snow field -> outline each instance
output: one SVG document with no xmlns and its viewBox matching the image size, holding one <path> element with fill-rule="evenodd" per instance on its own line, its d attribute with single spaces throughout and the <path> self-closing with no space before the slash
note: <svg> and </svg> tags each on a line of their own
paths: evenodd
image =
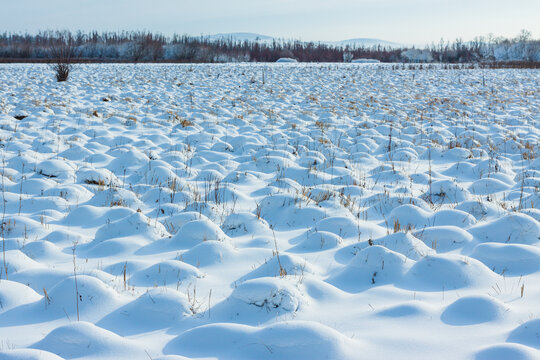
<svg viewBox="0 0 540 360">
<path fill-rule="evenodd" d="M 139 65 L 78 65 L 68 83 L 56 83 L 47 67 L 39 65 L 0 65 L 0 131 L 2 204 L 0 300 L 0 359 L 158 359 L 212 358 L 227 359 L 305 359 L 409 358 L 539 359 L 540 233 L 539 78 L 536 70 L 393 70 L 383 65 L 331 64 Z"/>
</svg>

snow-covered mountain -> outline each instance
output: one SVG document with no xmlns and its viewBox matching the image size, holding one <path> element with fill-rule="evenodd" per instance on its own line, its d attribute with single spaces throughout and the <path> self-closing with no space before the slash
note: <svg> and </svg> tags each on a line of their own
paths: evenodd
<svg viewBox="0 0 540 360">
<path fill-rule="evenodd" d="M 338 41 L 321 41 L 321 43 L 325 43 L 329 45 L 337 46 L 366 47 L 370 47 L 380 45 L 388 47 L 399 47 L 404 45 L 398 43 L 372 38 L 353 38 L 355 39 L 350 39 Z M 271 42 L 274 40 L 282 40 L 284 39 L 255 33 L 240 32 L 236 33 L 222 33 L 207 36 L 211 40 L 223 40 L 246 41 Z"/>
<path fill-rule="evenodd" d="M 270 42 L 274 40 L 274 37 L 253 33 L 241 32 L 236 33 L 224 33 L 209 35 L 208 38 L 212 40 L 223 40 L 244 41 L 251 41 Z"/>
<path fill-rule="evenodd" d="M 369 38 L 354 38 L 356 39 L 351 39 L 333 42 L 329 43 L 338 46 L 365 47 L 369 47 L 381 45 L 382 46 L 395 48 L 404 46 L 401 44 L 384 40 Z"/>
</svg>

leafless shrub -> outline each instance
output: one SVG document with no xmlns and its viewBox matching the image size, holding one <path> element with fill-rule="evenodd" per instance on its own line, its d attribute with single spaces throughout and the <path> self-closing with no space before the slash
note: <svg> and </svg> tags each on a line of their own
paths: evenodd
<svg viewBox="0 0 540 360">
<path fill-rule="evenodd" d="M 52 62 L 51 66 L 53 71 L 55 71 L 55 76 L 58 82 L 67 81 L 73 66 L 73 61 L 76 56 L 76 49 L 74 41 L 69 33 L 68 35 L 59 38 L 50 48 L 49 52 Z"/>
</svg>

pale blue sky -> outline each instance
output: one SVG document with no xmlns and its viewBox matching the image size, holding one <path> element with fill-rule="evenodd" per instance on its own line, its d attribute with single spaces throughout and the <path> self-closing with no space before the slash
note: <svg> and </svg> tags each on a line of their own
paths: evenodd
<svg viewBox="0 0 540 360">
<path fill-rule="evenodd" d="M 522 28 L 531 31 L 534 37 L 540 37 L 540 0 L 456 0 L 452 1 L 436 0 L 336 0 L 332 1 L 314 0 L 253 0 L 249 1 L 231 0 L 184 1 L 179 0 L 0 0 L 0 31 L 19 32 L 35 32 L 42 29 L 99 30 L 148 30 L 169 34 L 175 33 L 195 35 L 234 32 L 253 32 L 271 36 L 309 40 L 341 40 L 360 37 L 375 38 L 407 44 L 421 44 L 438 42 L 442 36 L 449 41 L 458 37 L 469 40 L 476 36 L 491 33 L 508 37 L 515 36 Z"/>
</svg>

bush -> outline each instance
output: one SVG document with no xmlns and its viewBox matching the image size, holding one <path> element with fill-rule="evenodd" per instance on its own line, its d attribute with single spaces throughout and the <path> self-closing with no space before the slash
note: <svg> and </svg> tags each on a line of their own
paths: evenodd
<svg viewBox="0 0 540 360">
<path fill-rule="evenodd" d="M 72 67 L 72 65 L 68 63 L 58 63 L 53 65 L 53 69 L 56 73 L 55 75 L 58 82 L 60 82 L 67 81 Z"/>
<path fill-rule="evenodd" d="M 62 36 L 58 41 L 53 44 L 50 49 L 50 55 L 53 63 L 51 67 L 55 73 L 56 78 L 58 82 L 67 81 L 71 70 L 73 65 L 72 64 L 75 57 L 75 46 L 73 40 L 70 36 Z"/>
</svg>

